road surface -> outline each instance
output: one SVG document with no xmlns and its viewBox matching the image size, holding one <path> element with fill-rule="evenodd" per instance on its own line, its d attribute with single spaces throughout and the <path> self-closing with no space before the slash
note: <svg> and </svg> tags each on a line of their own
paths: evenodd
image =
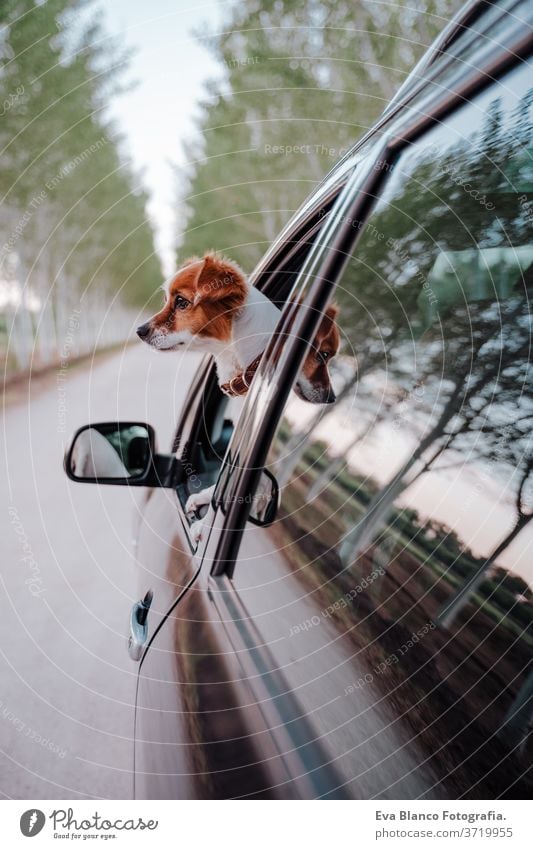
<svg viewBox="0 0 533 849">
<path fill-rule="evenodd" d="M 64 447 L 74 430 L 83 423 L 118 419 L 147 421 L 156 427 L 159 450 L 168 450 L 183 398 L 201 358 L 194 354 L 158 354 L 139 344 L 84 365 L 68 364 L 65 370 L 37 380 L 11 400 L 4 411 L 2 465 L 2 563 L 0 579 L 0 798 L 41 799 L 132 798 L 133 712 L 137 668 L 127 655 L 126 640 L 130 607 L 137 598 L 137 585 L 131 545 L 134 514 L 144 491 L 108 486 L 81 485 L 69 481 L 61 470 Z"/>
</svg>

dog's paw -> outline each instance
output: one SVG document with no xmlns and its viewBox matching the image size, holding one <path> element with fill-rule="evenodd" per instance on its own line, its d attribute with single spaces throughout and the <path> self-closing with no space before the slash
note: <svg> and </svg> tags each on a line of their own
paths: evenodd
<svg viewBox="0 0 533 849">
<path fill-rule="evenodd" d="M 199 506 L 200 506 L 197 501 L 197 495 L 200 495 L 195 493 L 189 496 L 186 502 L 185 507 L 185 511 L 187 514 L 191 513 L 195 513 Z"/>
<path fill-rule="evenodd" d="M 185 507 L 186 513 L 195 513 L 200 507 L 208 505 L 210 503 L 215 487 L 213 486 L 192 494 L 191 494 L 187 500 Z"/>
<path fill-rule="evenodd" d="M 202 540 L 203 534 L 204 523 L 201 519 L 191 524 L 190 528 L 190 532 L 193 542 L 197 544 Z"/>
</svg>

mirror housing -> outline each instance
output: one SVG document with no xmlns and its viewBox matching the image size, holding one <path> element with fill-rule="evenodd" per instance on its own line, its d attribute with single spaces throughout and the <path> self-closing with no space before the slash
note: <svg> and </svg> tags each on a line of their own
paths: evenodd
<svg viewBox="0 0 533 849">
<path fill-rule="evenodd" d="M 69 479 L 77 482 L 133 486 L 156 487 L 174 487 L 178 463 L 174 455 L 159 455 L 155 453 L 155 432 L 151 426 L 141 422 L 106 422 L 85 425 L 77 430 L 65 454 L 64 468 Z"/>
<path fill-rule="evenodd" d="M 274 475 L 266 469 L 263 469 L 255 492 L 252 498 L 252 504 L 248 517 L 248 521 L 257 526 L 266 527 L 272 524 L 276 518 L 279 507 L 280 499 L 280 492 L 278 483 Z"/>
</svg>

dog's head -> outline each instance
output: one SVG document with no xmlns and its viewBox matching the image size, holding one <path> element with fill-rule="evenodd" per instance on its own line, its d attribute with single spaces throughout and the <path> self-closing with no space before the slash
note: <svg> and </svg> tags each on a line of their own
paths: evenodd
<svg viewBox="0 0 533 849">
<path fill-rule="evenodd" d="M 210 338 L 224 342 L 230 340 L 233 311 L 243 305 L 247 292 L 246 278 L 237 265 L 211 252 L 201 259 L 195 257 L 186 261 L 182 267 L 165 286 L 165 302 L 162 310 L 137 329 L 138 336 L 148 344 L 160 350 L 172 351 L 195 340 Z"/>
<path fill-rule="evenodd" d="M 294 387 L 295 393 L 303 400 L 317 404 L 330 404 L 335 402 L 336 398 L 331 382 L 328 370 L 328 364 L 338 351 L 340 343 L 340 337 L 336 322 L 338 308 L 335 304 L 327 308 L 317 331 L 311 348 L 306 358 Z"/>
</svg>

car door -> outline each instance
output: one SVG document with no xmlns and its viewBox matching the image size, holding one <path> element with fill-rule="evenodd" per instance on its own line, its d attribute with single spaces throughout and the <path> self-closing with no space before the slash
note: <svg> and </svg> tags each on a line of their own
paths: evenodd
<svg viewBox="0 0 533 849">
<path fill-rule="evenodd" d="M 179 596 L 151 640 L 140 667 L 136 711 L 135 776 L 137 796 L 164 798 L 224 798 L 242 796 L 287 798 L 310 794 L 307 761 L 295 750 L 294 764 L 277 738 L 283 731 L 285 720 L 269 698 L 257 700 L 249 675 L 249 660 L 244 635 L 221 620 L 219 585 L 213 595 L 211 571 L 222 564 L 218 551 L 222 538 L 227 538 L 226 511 L 217 507 L 217 495 L 205 518 L 205 535 L 193 559 L 195 566 L 193 583 Z M 325 245 L 336 239 L 346 201 L 344 188 L 337 199 L 324 204 L 321 195 L 315 198 L 310 215 L 306 212 L 301 234 L 284 241 L 278 266 L 270 263 L 266 291 L 280 304 L 297 288 L 301 268 L 327 251 Z M 195 478 L 206 486 L 212 483 L 222 463 L 223 452 L 214 452 L 213 422 L 228 424 L 228 399 L 221 394 L 211 373 L 195 406 L 194 423 L 182 430 L 177 456 L 189 476 L 189 492 Z M 234 466 L 242 435 L 249 434 L 248 413 L 256 408 L 250 395 L 233 418 L 230 430 L 234 429 L 225 465 Z M 274 352 L 267 351 L 260 369 L 269 369 L 277 358 Z M 263 379 L 260 373 L 255 377 L 252 395 L 258 391 Z M 292 322 L 293 299 L 288 305 L 284 320 Z M 351 172 L 347 168 L 341 185 L 336 177 L 337 193 Z M 177 494 L 183 504 L 187 492 Z M 294 781 L 295 774 L 301 774 L 299 786 Z M 354 228 L 345 226 L 351 237 Z"/>
<path fill-rule="evenodd" d="M 189 523 L 184 511 L 184 504 L 174 489 L 154 487 L 146 490 L 145 496 L 134 518 L 134 553 L 140 602 L 149 592 L 152 598 L 146 622 L 147 628 L 145 639 L 147 644 L 155 633 L 175 600 L 188 585 L 195 571 L 193 560 L 194 547 L 191 543 L 188 531 Z M 196 414 L 197 399 L 203 388 L 211 365 L 205 357 L 192 381 L 180 418 L 172 449 L 174 454 L 182 436 L 191 434 Z M 180 481 L 185 482 L 187 478 L 186 469 L 181 469 Z"/>
<path fill-rule="evenodd" d="M 138 538 L 137 558 L 140 577 L 140 600 L 150 590 L 154 595 L 148 616 L 147 649 L 140 665 L 136 701 L 135 752 L 135 795 L 144 798 L 177 798 L 238 795 L 241 783 L 255 793 L 273 795 L 269 788 L 279 780 L 265 777 L 267 772 L 278 772 L 273 753 L 269 770 L 260 765 L 268 748 L 268 731 L 255 707 L 248 705 L 250 695 L 242 681 L 235 692 L 235 681 L 242 677 L 239 665 L 234 671 L 231 643 L 223 644 L 219 650 L 221 681 L 212 699 L 209 688 L 196 686 L 194 675 L 202 673 L 208 679 L 209 652 L 202 652 L 203 663 L 192 662 L 193 646 L 215 646 L 223 637 L 218 628 L 210 634 L 211 622 L 203 606 L 210 597 L 204 585 L 212 564 L 209 545 L 219 539 L 220 527 L 213 523 L 213 508 L 202 508 L 198 515 L 186 515 L 185 506 L 188 496 L 215 483 L 243 405 L 243 398 L 229 399 L 219 391 L 213 364 L 208 359 L 191 388 L 176 434 L 174 449 L 181 474 L 176 490 L 152 490 L 145 504 Z M 257 268 L 252 280 L 281 308 L 306 255 L 311 248 L 354 164 L 347 161 L 307 202 Z M 203 696 L 216 705 L 216 722 L 202 723 L 198 704 Z M 204 538 L 198 547 L 192 541 L 189 524 L 203 515 L 205 523 Z M 216 733 L 219 726 L 234 728 L 230 743 L 217 744 Z M 250 743 L 252 727 L 264 727 L 258 751 Z M 219 770 L 197 770 L 211 756 L 222 765 Z M 216 735 L 206 745 L 202 744 L 203 733 Z M 187 612 L 197 604 L 201 610 L 195 614 Z"/>
<path fill-rule="evenodd" d="M 290 697 L 293 704 L 278 744 L 287 757 L 297 749 L 306 754 L 313 774 L 313 793 L 327 798 L 341 789 L 355 798 L 530 798 L 531 754 L 532 573 L 530 568 L 532 471 L 531 316 L 533 241 L 531 163 L 533 90 L 527 63 L 507 73 L 385 162 L 388 176 L 375 195 L 372 211 L 337 286 L 348 392 L 341 403 L 314 416 L 299 400 L 289 399 L 277 424 L 265 465 L 282 486 L 281 513 L 271 529 L 245 527 L 233 570 L 218 578 L 221 618 L 249 631 L 249 680 L 277 679 L 276 701 Z M 246 467 L 264 463 L 251 442 L 241 450 L 240 464 Z M 263 666 L 251 663 L 260 646 Z M 271 380 L 280 386 L 284 367 Z"/>
<path fill-rule="evenodd" d="M 172 489 L 155 488 L 149 492 L 141 515 L 137 538 L 137 564 L 139 572 L 140 600 L 150 594 L 150 605 L 146 619 L 145 648 L 140 664 L 136 700 L 135 741 L 135 795 L 143 797 L 164 798 L 168 795 L 183 798 L 193 795 L 183 755 L 191 750 L 194 731 L 180 720 L 188 712 L 180 700 L 187 694 L 179 684 L 181 677 L 176 649 L 168 640 L 170 629 L 167 623 L 175 614 L 175 609 L 193 589 L 202 565 L 202 546 L 198 547 L 191 534 L 191 523 L 200 516 L 188 514 L 185 508 L 188 497 L 215 482 L 238 414 L 238 404 L 222 394 L 218 388 L 215 370 L 210 358 L 206 358 L 192 385 L 176 431 L 173 448 L 177 463 L 176 487 Z M 185 644 L 188 637 L 186 630 L 180 640 Z M 172 769 L 167 769 L 167 758 L 172 762 Z"/>
<path fill-rule="evenodd" d="M 450 111 L 450 94 L 430 106 L 421 98 L 420 113 L 373 147 L 329 216 L 331 224 L 306 254 L 293 290 L 292 335 L 276 341 L 264 358 L 236 426 L 208 518 L 209 532 L 197 556 L 203 563 L 194 583 L 167 616 L 153 639 L 140 670 L 136 738 L 137 795 L 161 797 L 404 797 L 486 793 L 523 791 L 524 707 L 527 703 L 526 642 L 512 640 L 512 662 L 491 679 L 492 659 L 506 658 L 510 635 L 483 620 L 483 627 L 497 636 L 487 655 L 476 655 L 471 636 L 450 638 L 442 608 L 472 564 L 459 563 L 457 573 L 440 586 L 442 533 L 437 514 L 424 517 L 426 555 L 417 548 L 418 520 L 405 510 L 401 534 L 393 529 L 378 539 L 372 484 L 360 493 L 361 473 L 351 455 L 360 433 L 352 428 L 369 418 L 367 408 L 354 406 L 350 422 L 310 420 L 312 411 L 286 407 L 287 396 L 320 316 L 346 264 L 360 273 L 379 266 L 381 255 L 391 262 L 391 297 L 373 301 L 379 316 L 377 343 L 362 312 L 353 314 L 362 335 L 377 346 L 369 352 L 368 395 L 381 374 L 377 363 L 395 353 L 393 340 L 406 329 L 397 316 L 409 315 L 399 297 L 404 281 L 412 298 L 413 270 L 422 258 L 428 265 L 411 308 L 419 313 L 419 328 L 435 323 L 426 282 L 444 271 L 433 263 L 465 260 L 464 226 L 436 256 L 439 239 L 408 231 L 411 204 L 425 194 L 424 220 L 438 210 L 430 180 L 416 182 L 416 154 L 404 165 L 399 152 L 411 132 L 413 139 Z M 243 526 L 265 461 L 284 484 L 280 521 L 270 530 Z M 380 188 L 393 187 L 396 176 L 405 183 L 403 231 L 367 218 L 378 197 L 385 198 L 381 216 L 392 205 Z M 394 386 L 367 435 L 394 408 L 391 428 L 415 418 L 414 435 L 425 422 L 397 405 L 397 392 L 405 402 L 405 385 Z M 479 195 L 465 214 L 479 238 L 493 238 L 493 219 L 479 218 Z M 497 302 L 505 299 L 504 266 L 517 277 L 527 270 L 524 250 L 517 266 L 506 257 L 498 270 Z M 439 164 L 449 164 L 450 145 L 466 118 L 464 110 L 437 146 Z M 492 692 L 511 669 L 512 685 L 494 710 L 495 697 L 483 701 L 482 686 L 488 675 Z M 490 90 L 475 100 L 466 125 L 479 131 L 479 119 L 490 113 Z M 470 541 L 456 518 L 446 541 L 464 549 Z M 421 390 L 412 361 L 407 361 L 408 399 L 414 401 Z M 514 212 L 513 248 L 527 248 L 520 240 L 528 217 Z M 456 691 L 466 664 L 474 697 L 463 702 Z M 449 193 L 461 187 L 450 165 L 444 205 L 453 209 L 457 199 Z M 365 545 L 354 554 L 352 529 L 362 524 L 367 529 Z M 456 91 L 456 107 L 475 86 L 469 77 Z M 513 129 L 512 108 L 506 112 L 502 145 L 509 153 L 508 128 Z M 389 528 L 397 499 L 391 497 L 381 518 Z M 340 360 L 345 376 L 353 372 L 354 350 Z M 465 301 L 470 311 L 487 300 L 469 292 Z M 513 115 L 527 112 L 524 83 Z M 414 451 L 423 465 L 431 459 L 420 442 Z M 458 309 L 450 294 L 441 294 L 443 307 Z M 339 474 L 339 445 L 350 456 Z M 427 559 L 430 566 L 406 559 L 405 551 Z M 475 709 L 492 719 L 476 726 Z M 352 449 L 342 444 L 345 431 L 355 440 Z M 365 220 L 363 243 L 353 251 Z M 384 471 L 394 472 L 395 451 Z M 509 746 L 509 728 L 520 742 Z M 376 278 L 367 287 L 379 295 Z M 478 274 L 479 292 L 488 285 Z M 504 240 L 493 246 L 501 251 L 508 247 Z M 509 91 L 506 78 L 498 94 Z M 414 562 L 414 581 L 406 581 Z M 410 616 L 402 620 L 402 603 Z M 478 88 L 487 83 L 478 73 Z M 506 196 L 497 184 L 493 193 Z"/>
</svg>

